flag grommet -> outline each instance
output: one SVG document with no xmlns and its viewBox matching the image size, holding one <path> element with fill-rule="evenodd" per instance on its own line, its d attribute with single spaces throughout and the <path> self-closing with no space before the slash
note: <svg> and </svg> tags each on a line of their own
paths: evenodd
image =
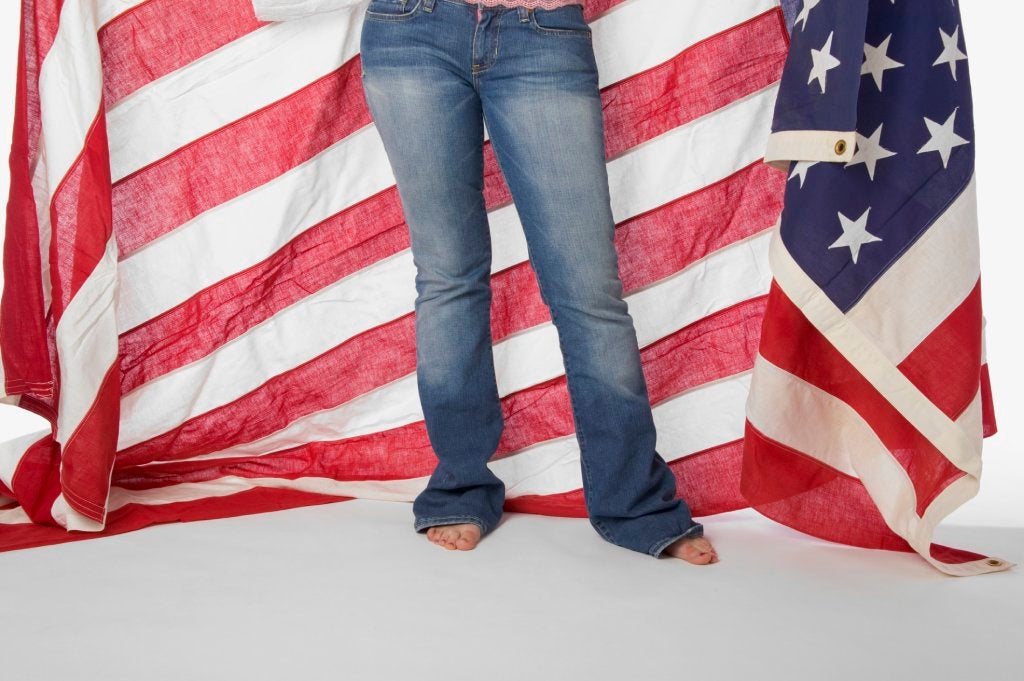
<svg viewBox="0 0 1024 681">
<path fill-rule="evenodd" d="M 985 562 L 990 566 L 996 567 L 1003 564 L 1001 560 L 997 559 L 989 559 Z"/>
<path fill-rule="evenodd" d="M 836 155 L 842 155 L 846 152 L 847 148 L 847 144 L 845 140 L 840 140 L 836 142 L 834 149 Z"/>
</svg>

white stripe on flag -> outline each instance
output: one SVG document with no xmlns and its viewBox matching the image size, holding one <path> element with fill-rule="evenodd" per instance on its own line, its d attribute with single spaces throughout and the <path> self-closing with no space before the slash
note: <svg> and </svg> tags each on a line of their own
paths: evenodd
<svg viewBox="0 0 1024 681">
<path fill-rule="evenodd" d="M 91 532 L 99 532 L 104 529 L 105 523 L 98 522 L 80 513 L 69 505 L 63 493 L 59 493 L 51 507 L 50 513 L 56 523 L 68 530 Z M 104 513 L 104 520 L 107 514 Z"/>
<path fill-rule="evenodd" d="M 31 520 L 28 516 L 23 507 L 19 505 L 10 509 L 0 510 L 0 524 L 5 525 L 28 524 L 32 524 Z"/>
<path fill-rule="evenodd" d="M 724 2 L 713 0 L 631 0 L 617 5 L 591 23 L 594 49 L 601 87 L 617 82 L 665 62 L 689 47 L 716 34 L 729 29 L 778 6 L 777 0 L 731 0 Z"/>
</svg>

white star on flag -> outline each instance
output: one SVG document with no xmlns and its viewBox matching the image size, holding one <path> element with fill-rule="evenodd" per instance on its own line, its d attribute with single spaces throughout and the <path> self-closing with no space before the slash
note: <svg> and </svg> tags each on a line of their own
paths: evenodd
<svg viewBox="0 0 1024 681">
<path fill-rule="evenodd" d="M 841 213 L 837 213 L 843 229 L 843 235 L 828 247 L 830 249 L 840 247 L 849 247 L 854 265 L 857 261 L 860 249 L 863 245 L 871 242 L 882 241 L 880 237 L 869 233 L 866 228 L 868 216 L 871 209 L 869 207 L 858 220 L 851 220 Z"/>
<path fill-rule="evenodd" d="M 960 28 L 958 25 L 954 32 L 951 36 L 947 34 L 940 28 L 939 30 L 943 45 L 943 51 L 935 61 L 932 66 L 937 66 L 945 63 L 949 64 L 951 73 L 955 81 L 957 78 L 956 69 L 956 65 L 958 61 L 967 59 L 967 55 L 960 50 L 958 46 L 959 40 L 959 32 Z"/>
<path fill-rule="evenodd" d="M 857 132 L 856 137 L 856 150 L 851 160 L 844 167 L 848 167 L 862 163 L 866 166 L 870 179 L 874 180 L 875 169 L 878 161 L 896 155 L 896 153 L 881 146 L 880 139 L 884 123 L 880 125 L 870 137 L 866 137 Z"/>
<path fill-rule="evenodd" d="M 948 163 L 952 149 L 970 142 L 956 134 L 954 130 L 957 110 L 955 107 L 948 119 L 941 125 L 924 116 L 924 121 L 931 136 L 928 142 L 918 150 L 918 154 L 930 152 L 938 152 L 941 156 L 944 168 L 948 167 Z"/>
<path fill-rule="evenodd" d="M 802 8 L 794 22 L 794 26 L 798 23 L 804 22 L 800 30 L 805 30 L 810 11 L 814 9 L 820 2 L 820 0 L 805 0 Z"/>
<path fill-rule="evenodd" d="M 903 67 L 903 64 L 888 57 L 887 52 L 892 35 L 890 34 L 876 48 L 865 42 L 864 49 L 865 60 L 862 66 L 861 75 L 870 74 L 874 81 L 878 90 L 882 92 L 883 80 L 883 75 L 886 70 Z"/>
<path fill-rule="evenodd" d="M 813 65 L 808 78 L 808 85 L 818 79 L 821 90 L 824 95 L 827 85 L 827 72 L 839 66 L 841 62 L 831 54 L 831 50 L 834 33 L 831 31 L 825 43 L 820 50 L 811 49 L 811 52 Z"/>
<path fill-rule="evenodd" d="M 800 161 L 797 161 L 794 166 L 792 172 L 789 176 L 789 181 L 795 177 L 799 177 L 800 181 L 800 186 L 802 189 L 806 179 L 807 173 L 810 168 L 818 164 L 818 162 Z"/>
</svg>

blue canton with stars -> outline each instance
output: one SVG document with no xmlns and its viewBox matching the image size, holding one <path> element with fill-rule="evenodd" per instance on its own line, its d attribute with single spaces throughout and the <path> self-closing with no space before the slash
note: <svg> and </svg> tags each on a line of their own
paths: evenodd
<svg viewBox="0 0 1024 681">
<path fill-rule="evenodd" d="M 856 131 L 856 148 L 851 162 L 791 162 L 780 233 L 784 244 L 797 262 L 840 309 L 847 312 L 885 271 L 925 232 L 966 187 L 974 172 L 974 130 L 966 49 L 958 5 L 952 0 L 806 0 L 790 15 L 792 39 L 776 105 L 772 131 Z"/>
</svg>

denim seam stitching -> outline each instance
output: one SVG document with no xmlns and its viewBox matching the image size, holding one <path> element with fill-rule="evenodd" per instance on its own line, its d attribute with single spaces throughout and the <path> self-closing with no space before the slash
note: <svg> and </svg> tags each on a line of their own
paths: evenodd
<svg viewBox="0 0 1024 681">
<path fill-rule="evenodd" d="M 585 37 L 592 40 L 592 30 L 572 29 L 565 29 L 546 27 L 540 25 L 536 20 L 535 12 L 530 11 L 530 25 L 540 34 L 572 36 Z"/>
<path fill-rule="evenodd" d="M 464 520 L 480 525 L 483 534 L 487 533 L 488 524 L 480 517 L 468 514 L 457 514 L 455 515 L 436 516 L 421 518 L 416 520 L 414 526 L 417 531 L 434 525 L 443 524 L 453 524 L 451 523 L 443 523 L 439 521 Z"/>
<path fill-rule="evenodd" d="M 670 544 L 679 539 L 695 534 L 703 529 L 702 524 L 696 523 L 682 533 L 677 535 L 671 536 L 656 543 L 649 549 L 648 553 L 655 557 L 659 557 L 660 553 Z"/>
<path fill-rule="evenodd" d="M 415 0 L 416 3 L 411 10 L 400 14 L 394 14 L 374 12 L 369 9 L 370 5 L 367 6 L 364 12 L 364 18 L 382 21 L 405 21 L 410 20 L 419 13 L 423 5 L 423 0 Z"/>
</svg>

